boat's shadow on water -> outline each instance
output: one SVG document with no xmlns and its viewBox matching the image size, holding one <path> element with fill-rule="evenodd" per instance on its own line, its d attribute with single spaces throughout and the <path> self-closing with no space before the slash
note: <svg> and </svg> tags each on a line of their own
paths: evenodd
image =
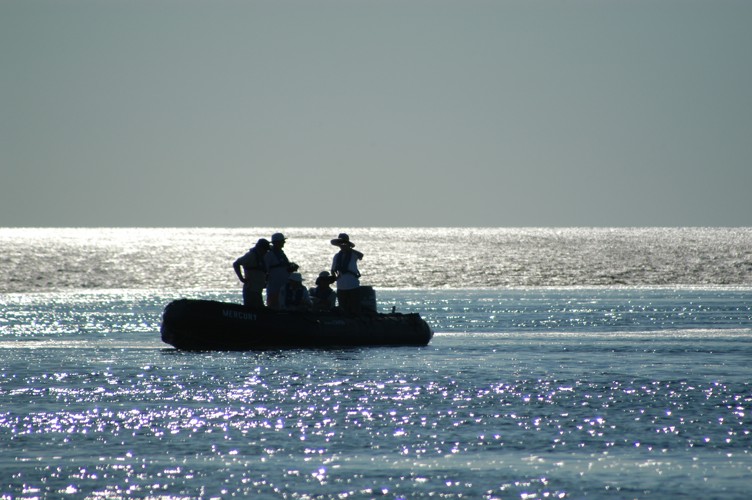
<svg viewBox="0 0 752 500">
<path fill-rule="evenodd" d="M 371 353 L 375 351 L 415 351 L 415 347 L 405 346 L 383 346 L 371 347 L 367 346 L 357 347 L 347 346 L 349 347 L 319 347 L 284 349 L 277 348 L 242 350 L 227 350 L 223 351 L 211 350 L 185 350 L 173 348 L 161 348 L 160 353 L 165 356 L 173 356 L 181 358 L 193 358 L 197 357 L 208 358 L 248 357 L 274 359 L 295 359 L 304 356 L 316 356 L 337 361 L 358 361 L 366 357 L 366 353 Z"/>
</svg>

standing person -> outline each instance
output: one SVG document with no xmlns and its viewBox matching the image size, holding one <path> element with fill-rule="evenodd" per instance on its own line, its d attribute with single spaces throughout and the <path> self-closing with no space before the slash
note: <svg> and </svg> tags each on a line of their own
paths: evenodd
<svg viewBox="0 0 752 500">
<path fill-rule="evenodd" d="M 279 304 L 280 309 L 289 310 L 308 310 L 312 305 L 308 290 L 302 285 L 303 279 L 300 273 L 294 272 L 289 275 L 288 282 L 284 285 L 280 291 Z"/>
<path fill-rule="evenodd" d="M 271 249 L 265 256 L 265 261 L 267 268 L 268 275 L 267 290 L 267 306 L 274 309 L 279 309 L 279 295 L 282 288 L 287 283 L 290 273 L 296 271 L 298 267 L 296 264 L 290 262 L 283 250 L 286 240 L 285 236 L 281 233 L 274 233 L 271 239 Z"/>
<path fill-rule="evenodd" d="M 357 261 L 362 259 L 364 255 L 360 252 L 353 249 L 355 245 L 350 241 L 349 236 L 345 233 L 340 233 L 338 238 L 331 240 L 331 244 L 339 247 L 340 251 L 334 256 L 331 270 L 331 274 L 335 276 L 337 285 L 337 294 L 340 305 L 345 312 L 353 314 L 359 314 L 361 309 L 360 303 L 359 284 L 360 273 L 357 265 Z"/>
<path fill-rule="evenodd" d="M 233 263 L 234 270 L 239 279 L 243 284 L 243 301 L 245 306 L 255 308 L 263 308 L 264 306 L 262 295 L 262 291 L 266 286 L 267 269 L 264 258 L 270 247 L 270 242 L 262 237 L 257 242 L 255 246 Z"/>
<path fill-rule="evenodd" d="M 335 279 L 328 271 L 322 271 L 317 278 L 315 282 L 316 286 L 309 289 L 309 294 L 311 298 L 313 309 L 320 311 L 330 311 L 335 307 L 337 294 L 331 287 L 331 284 L 334 283 Z"/>
</svg>

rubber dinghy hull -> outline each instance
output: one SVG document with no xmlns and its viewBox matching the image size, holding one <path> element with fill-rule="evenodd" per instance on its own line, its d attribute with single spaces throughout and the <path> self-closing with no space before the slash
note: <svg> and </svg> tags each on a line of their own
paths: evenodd
<svg viewBox="0 0 752 500">
<path fill-rule="evenodd" d="M 182 350 L 245 350 L 287 348 L 309 348 L 363 346 L 423 346 L 429 343 L 434 333 L 418 313 L 404 314 L 399 313 L 383 314 L 371 312 L 356 316 L 333 312 L 253 310 L 239 304 L 205 300 L 181 299 L 168 303 L 163 313 L 161 328 L 161 337 L 164 342 Z"/>
</svg>

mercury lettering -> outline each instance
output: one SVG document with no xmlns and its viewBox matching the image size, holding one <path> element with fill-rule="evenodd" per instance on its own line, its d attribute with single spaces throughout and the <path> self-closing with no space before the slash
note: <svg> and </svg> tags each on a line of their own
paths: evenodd
<svg viewBox="0 0 752 500">
<path fill-rule="evenodd" d="M 223 309 L 222 312 L 223 316 L 229 318 L 234 319 L 255 321 L 257 318 L 256 314 L 247 312 L 232 310 Z"/>
</svg>

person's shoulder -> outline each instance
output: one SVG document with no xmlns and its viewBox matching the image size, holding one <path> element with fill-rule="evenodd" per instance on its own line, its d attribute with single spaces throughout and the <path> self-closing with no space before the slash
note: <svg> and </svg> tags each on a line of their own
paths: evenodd
<svg viewBox="0 0 752 500">
<path fill-rule="evenodd" d="M 247 252 L 243 255 L 239 257 L 235 260 L 235 263 L 241 263 L 248 260 L 252 254 L 252 252 L 248 251 L 250 252 Z"/>
</svg>

